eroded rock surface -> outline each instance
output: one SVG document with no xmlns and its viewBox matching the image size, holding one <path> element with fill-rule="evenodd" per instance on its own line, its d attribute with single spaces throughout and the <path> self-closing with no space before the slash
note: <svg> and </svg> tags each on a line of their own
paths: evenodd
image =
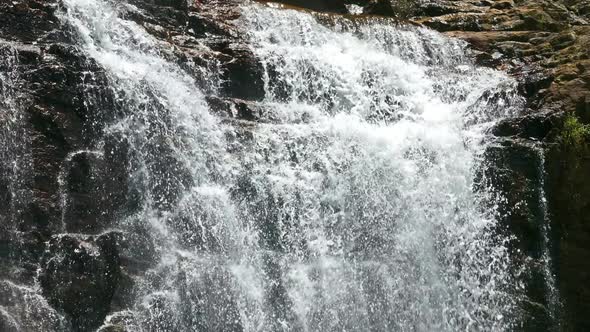
<svg viewBox="0 0 590 332">
<path fill-rule="evenodd" d="M 49 242 L 41 263 L 41 271 L 39 275 L 39 281 L 45 297 L 50 304 L 70 317 L 75 330 L 85 331 L 100 326 L 110 309 L 111 302 L 120 279 L 120 263 L 115 234 L 105 234 L 100 236 L 80 238 L 68 235 L 59 235 L 52 238 Z"/>
</svg>

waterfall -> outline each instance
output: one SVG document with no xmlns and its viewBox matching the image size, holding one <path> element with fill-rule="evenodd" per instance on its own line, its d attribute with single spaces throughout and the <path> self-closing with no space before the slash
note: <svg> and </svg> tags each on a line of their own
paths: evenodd
<svg viewBox="0 0 590 332">
<path fill-rule="evenodd" d="M 542 269 L 545 285 L 545 298 L 548 314 L 552 321 L 555 322 L 553 328 L 556 330 L 561 330 L 562 305 L 556 280 L 554 263 L 552 257 L 551 232 L 552 234 L 551 223 L 549 216 L 549 210 L 545 190 L 545 180 L 546 176 L 545 167 L 545 151 L 541 148 L 535 145 L 534 149 L 537 154 L 539 159 L 538 163 L 539 193 L 539 205 L 541 221 L 540 229 L 541 237 L 541 242 L 540 246 L 542 255 L 541 259 Z"/>
<path fill-rule="evenodd" d="M 53 309 L 41 295 L 37 284 L 28 285 L 18 278 L 19 272 L 11 263 L 19 261 L 21 247 L 14 248 L 9 244 L 20 244 L 23 240 L 19 230 L 19 222 L 26 217 L 31 199 L 30 185 L 32 163 L 29 136 L 25 125 L 27 118 L 25 110 L 29 105 L 26 95 L 22 92 L 24 83 L 17 70 L 19 61 L 15 45 L 0 39 L 0 195 L 0 261 L 3 265 L 0 275 L 0 330 L 8 332 L 27 331 L 63 331 L 68 327 L 65 318 Z"/>
<path fill-rule="evenodd" d="M 514 283 L 509 272 L 509 258 L 501 239 L 495 238 L 493 215 L 481 208 L 481 197 L 473 192 L 473 174 L 486 143 L 485 129 L 500 117 L 513 115 L 519 99 L 511 100 L 512 82 L 497 72 L 474 67 L 464 52 L 464 44 L 424 29 L 398 25 L 390 21 L 352 22 L 324 15 L 313 16 L 305 13 L 253 6 L 244 9 L 243 23 L 250 32 L 254 50 L 265 66 L 268 112 L 260 116 L 268 122 L 255 130 L 254 160 L 248 175 L 259 197 L 249 199 L 242 218 L 255 222 L 272 217 L 272 225 L 264 225 L 274 236 L 263 235 L 261 248 L 279 253 L 276 264 L 282 271 L 281 282 L 298 324 L 305 330 L 392 330 L 451 331 L 464 329 L 505 330 L 511 326 L 508 317 L 515 304 L 509 290 Z M 261 206 L 272 205 L 275 215 L 260 215 Z M 504 97 L 491 98 L 499 89 L 508 93 Z"/>
<path fill-rule="evenodd" d="M 521 105 L 512 80 L 499 72 L 476 67 L 465 52 L 465 44 L 426 29 L 376 18 L 354 20 L 246 3 L 236 24 L 247 33 L 252 50 L 264 66 L 266 98 L 259 103 L 259 121 L 248 125 L 225 123 L 208 109 L 204 91 L 194 77 L 177 64 L 167 45 L 148 34 L 141 25 L 123 18 L 124 12 L 138 9 L 106 0 L 64 0 L 63 22 L 73 28 L 81 49 L 104 68 L 121 109 L 119 118 L 105 126 L 104 135 L 128 144 L 131 210 L 113 225 L 134 245 L 121 253 L 129 260 L 146 261 L 146 271 L 134 274 L 131 308 L 108 316 L 105 324 L 123 321 L 132 331 L 405 331 L 510 330 L 518 321 L 518 282 L 511 273 L 512 262 L 506 246 L 508 239 L 498 235 L 494 212 L 482 205 L 487 191 L 475 191 L 474 175 L 490 138 L 485 133 L 497 120 L 514 115 Z M 248 139 L 238 133 L 248 131 Z"/>
<path fill-rule="evenodd" d="M 0 40 L 0 96 L 0 121 L 2 125 L 0 129 L 0 179 L 8 179 L 7 185 L 0 182 L 0 190 L 7 193 L 8 208 L 0 212 L 0 221 L 5 217 L 9 220 L 14 220 L 25 212 L 26 206 L 29 200 L 28 183 L 28 173 L 30 162 L 30 149 L 24 125 L 25 119 L 25 114 L 24 110 L 27 104 L 24 97 L 18 92 L 22 84 L 17 71 L 18 59 L 15 49 L 10 43 Z M 1 222 L 2 226 L 6 226 L 10 222 Z M 6 185 L 6 190 L 1 186 Z M 4 199 L 0 196 L 0 202 Z M 3 217 L 2 213 L 8 213 Z"/>
</svg>

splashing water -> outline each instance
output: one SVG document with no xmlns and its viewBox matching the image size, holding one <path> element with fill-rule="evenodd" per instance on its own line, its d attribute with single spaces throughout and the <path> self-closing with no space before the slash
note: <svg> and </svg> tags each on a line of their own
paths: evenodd
<svg viewBox="0 0 590 332">
<path fill-rule="evenodd" d="M 0 188 L 0 234 L 0 259 L 5 267 L 0 272 L 0 331 L 59 331 L 67 329 L 66 319 L 53 309 L 41 295 L 37 284 L 29 285 L 18 284 L 23 281 L 18 279 L 18 269 L 11 266 L 12 261 L 17 262 L 20 252 L 19 244 L 22 240 L 20 236 L 19 224 L 26 215 L 31 199 L 31 169 L 32 165 L 30 135 L 26 128 L 27 113 L 25 111 L 28 106 L 27 97 L 23 92 L 23 82 L 18 72 L 19 61 L 16 46 L 0 39 Z"/>
<path fill-rule="evenodd" d="M 552 248 L 551 245 L 551 223 L 549 217 L 549 210 L 545 190 L 545 180 L 546 176 L 545 165 L 545 152 L 539 147 L 534 147 L 536 153 L 539 159 L 538 163 L 539 191 L 539 198 L 540 214 L 542 218 L 542 222 L 540 227 L 542 255 L 541 259 L 543 276 L 545 280 L 545 299 L 547 303 L 547 310 L 551 319 L 556 324 L 552 327 L 556 330 L 561 330 L 560 319 L 562 312 L 562 304 L 560 299 L 559 290 L 557 286 L 556 277 L 554 273 L 554 264 L 551 253 Z"/>
<path fill-rule="evenodd" d="M 29 176 L 28 172 L 30 163 L 30 148 L 25 129 L 25 110 L 27 104 L 19 93 L 21 81 L 17 72 L 18 59 L 16 51 L 11 44 L 0 40 L 0 121 L 2 125 L 0 129 L 0 173 L 0 181 L 7 179 L 8 208 L 0 212 L 0 221 L 2 221 L 2 213 L 9 213 L 5 217 L 9 220 L 14 220 L 23 213 L 30 198 L 30 194 L 27 189 Z M 2 225 L 8 225 L 10 222 L 2 222 Z M 0 182 L 0 187 L 4 184 Z"/>
<path fill-rule="evenodd" d="M 494 213 L 482 208 L 483 192 L 474 192 L 473 177 L 487 143 L 485 132 L 498 119 L 513 115 L 519 107 L 512 80 L 497 72 L 475 67 L 464 52 L 465 44 L 430 31 L 379 19 L 354 22 L 333 17 L 247 4 L 237 24 L 248 33 L 252 48 L 264 66 L 266 98 L 260 105 L 260 122 L 244 128 L 223 123 L 210 113 L 195 80 L 164 54 L 162 46 L 136 23 L 121 19 L 119 9 L 107 1 L 63 0 L 67 10 L 61 18 L 76 30 L 82 48 L 106 70 L 124 110 L 122 118 L 108 127 L 105 134 L 120 137 L 129 145 L 132 159 L 128 170 L 138 207 L 132 215 L 119 221 L 118 227 L 141 244 L 134 255 L 153 260 L 147 272 L 136 275 L 133 308 L 107 317 L 107 322 L 122 321 L 133 330 L 160 331 L 364 331 L 404 331 L 511 330 L 518 300 L 505 241 L 496 234 Z M 250 131 L 252 139 L 235 140 L 238 131 Z"/>
<path fill-rule="evenodd" d="M 515 303 L 507 292 L 512 286 L 507 253 L 500 239 L 494 238 L 492 215 L 481 210 L 479 197 L 473 191 L 473 171 L 485 146 L 483 133 L 493 120 L 516 113 L 518 103 L 509 80 L 498 73 L 473 67 L 463 52 L 464 45 L 427 30 L 378 22 L 368 25 L 294 12 L 251 7 L 246 9 L 243 18 L 255 45 L 254 49 L 266 68 L 268 101 L 274 111 L 263 115 L 277 124 L 260 127 L 256 132 L 258 159 L 252 163 L 251 177 L 267 193 L 254 206 L 254 211 L 270 200 L 280 204 L 276 233 L 284 239 L 270 245 L 286 252 L 280 259 L 284 268 L 283 281 L 298 320 L 305 330 L 363 330 L 368 326 L 376 330 L 447 330 L 470 329 L 499 330 L 508 329 L 507 314 Z M 509 92 L 499 99 L 490 97 L 502 89 Z M 318 24 L 319 19 L 331 21 L 331 28 Z M 303 246 L 301 253 L 292 249 L 294 244 Z"/>
</svg>

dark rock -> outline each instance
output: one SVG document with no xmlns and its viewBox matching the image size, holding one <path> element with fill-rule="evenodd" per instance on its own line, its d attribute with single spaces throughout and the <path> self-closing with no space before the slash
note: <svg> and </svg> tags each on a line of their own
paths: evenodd
<svg viewBox="0 0 590 332">
<path fill-rule="evenodd" d="M 497 1 L 491 4 L 491 8 L 496 9 L 502 10 L 507 9 L 514 7 L 514 2 L 511 0 L 500 0 L 502 1 Z"/>
<path fill-rule="evenodd" d="M 395 16 L 396 12 L 392 6 L 392 2 L 389 0 L 375 0 L 377 1 L 372 1 L 364 7 L 363 13 L 366 14 L 386 16 Z"/>
<path fill-rule="evenodd" d="M 19 331 L 58 331 L 71 330 L 71 326 L 52 308 L 46 302 L 37 292 L 35 288 L 30 288 L 21 284 L 4 280 L 0 280 L 0 331 Z"/>
<path fill-rule="evenodd" d="M 209 34 L 213 33 L 217 35 L 227 37 L 231 36 L 231 32 L 228 27 L 221 24 L 202 13 L 191 13 L 188 18 L 188 28 L 192 30 L 194 35 L 201 38 L 205 37 Z"/>
<path fill-rule="evenodd" d="M 458 12 L 458 8 L 450 1 L 421 1 L 416 11 L 416 15 L 421 16 L 434 17 Z"/>
<path fill-rule="evenodd" d="M 30 142 L 31 160 L 28 165 L 31 179 L 29 188 L 32 192 L 32 196 L 20 227 L 22 231 L 34 230 L 48 234 L 61 229 L 61 219 L 59 185 L 58 180 L 63 163 L 71 151 L 82 149 L 95 143 L 100 133 L 102 124 L 114 117 L 109 111 L 117 109 L 113 105 L 113 99 L 104 75 L 96 65 L 73 47 L 61 43 L 33 46 L 14 43 L 18 60 L 17 69 L 23 82 L 20 92 L 27 97 L 27 102 L 23 104 L 25 122 L 23 130 L 29 135 Z"/>
<path fill-rule="evenodd" d="M 338 13 L 346 13 L 348 12 L 344 1 L 340 0 L 277 0 L 276 2 L 298 7 L 305 8 L 316 11 Z"/>
<path fill-rule="evenodd" d="M 508 234 L 515 234 L 518 239 L 520 249 L 531 255 L 540 257 L 542 253 L 534 251 L 538 249 L 537 244 L 541 242 L 540 223 L 543 218 L 540 214 L 540 206 L 541 199 L 539 189 L 541 169 L 539 153 L 534 146 L 527 145 L 526 141 L 505 140 L 499 145 L 492 146 L 486 151 L 485 158 L 486 165 L 482 178 L 484 188 L 490 186 L 501 195 L 499 214 L 505 225 L 509 230 Z"/>
<path fill-rule="evenodd" d="M 555 127 L 557 119 L 547 114 L 540 114 L 536 113 L 527 116 L 502 120 L 493 128 L 492 133 L 497 136 L 502 137 L 514 137 L 528 139 L 532 139 L 541 141 L 547 138 Z"/>
<path fill-rule="evenodd" d="M 248 100 L 261 100 L 265 97 L 264 83 L 262 79 L 263 75 L 263 70 L 262 65 L 249 48 L 248 46 L 237 44 L 223 44 L 213 49 L 222 53 L 227 56 L 221 59 L 223 87 L 222 88 L 225 95 L 229 97 Z"/>
<path fill-rule="evenodd" d="M 4 0 L 0 2 L 0 38 L 8 40 L 17 40 L 21 42 L 34 42 L 40 39 L 52 35 L 48 33 L 59 28 L 59 21 L 54 15 L 55 10 L 57 9 L 58 1 L 53 0 L 45 1 L 28 0 L 24 1 L 12 1 Z"/>
<path fill-rule="evenodd" d="M 39 280 L 44 295 L 51 305 L 67 314 L 71 319 L 73 327 L 80 331 L 87 331 L 97 327 L 101 324 L 110 309 L 110 304 L 120 279 L 119 258 L 116 240 L 114 234 L 110 233 L 96 237 L 79 238 L 69 235 L 54 236 L 49 242 L 47 250 L 42 260 L 41 269 Z"/>
<path fill-rule="evenodd" d="M 485 153 L 485 165 L 482 169 L 478 184 L 482 188 L 491 188 L 496 194 L 490 198 L 490 206 L 498 205 L 498 216 L 500 223 L 498 232 L 515 237 L 515 241 L 510 244 L 511 257 L 517 262 L 516 266 L 526 267 L 524 278 L 527 299 L 523 304 L 524 314 L 521 321 L 523 331 L 535 331 L 551 325 L 554 321 L 548 309 L 549 304 L 544 257 L 546 253 L 545 235 L 548 218 L 547 211 L 545 207 L 543 161 L 541 147 L 524 140 L 503 140 L 499 145 L 491 146 Z"/>
<path fill-rule="evenodd" d="M 224 99 L 217 97 L 211 96 L 207 98 L 207 102 L 212 112 L 221 115 L 219 116 L 235 119 L 249 121 L 254 121 L 259 120 L 258 107 L 254 103 L 243 100 L 237 99 Z"/>
<path fill-rule="evenodd" d="M 127 182 L 128 178 L 125 166 L 126 156 L 119 153 L 120 146 L 105 143 L 105 152 L 99 151 L 81 151 L 70 154 L 64 162 L 60 182 L 61 189 L 62 219 L 64 223 L 65 231 L 77 233 L 98 233 L 108 228 L 116 216 L 120 216 L 119 212 L 123 211 L 126 207 Z M 107 143 L 114 143 L 113 140 L 107 140 Z"/>
<path fill-rule="evenodd" d="M 32 280 L 36 275 L 38 258 L 43 254 L 46 238 L 38 232 L 21 232 L 13 230 L 0 228 L 5 233 L 0 238 L 0 259 L 5 267 L 0 273 L 0 278 L 2 278 L 23 284 L 33 284 Z"/>
<path fill-rule="evenodd" d="M 542 72 L 528 72 L 519 82 L 519 91 L 529 102 L 533 106 L 535 101 L 541 99 L 538 93 L 550 87 L 554 80 L 552 76 Z"/>
<path fill-rule="evenodd" d="M 186 10 L 188 7 L 188 3 L 192 0 L 154 0 L 154 4 L 158 6 L 171 7 L 175 9 L 182 9 Z"/>
<path fill-rule="evenodd" d="M 125 12 L 125 18 L 135 21 L 141 25 L 151 24 L 152 25 L 160 26 L 170 34 L 172 33 L 176 34 L 179 33 L 178 28 L 184 26 L 188 20 L 187 3 L 181 0 L 130 0 L 131 3 L 141 9 L 140 11 L 136 11 L 132 10 Z"/>
<path fill-rule="evenodd" d="M 557 274 L 559 287 L 564 304 L 563 330 L 572 331 L 584 331 L 590 329 L 590 319 L 587 314 L 590 310 L 590 304 L 587 300 L 590 296 L 590 242 L 590 194 L 590 137 L 587 136 L 578 141 L 570 141 L 565 138 L 563 132 L 557 140 L 557 144 L 552 144 L 548 151 L 546 159 L 547 181 L 547 196 L 552 227 L 556 233 L 554 244 L 557 255 Z"/>
</svg>

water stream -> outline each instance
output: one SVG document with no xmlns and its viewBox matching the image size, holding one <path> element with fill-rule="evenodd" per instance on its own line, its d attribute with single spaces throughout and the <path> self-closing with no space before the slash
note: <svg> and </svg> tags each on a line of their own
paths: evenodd
<svg viewBox="0 0 590 332">
<path fill-rule="evenodd" d="M 29 331 L 55 331 L 64 330 L 67 326 L 64 317 L 49 305 L 47 301 L 40 293 L 39 286 L 27 284 L 15 277 L 19 271 L 11 263 L 18 261 L 21 253 L 19 248 L 10 245 L 22 242 L 20 224 L 22 219 L 27 217 L 31 197 L 32 165 L 30 136 L 26 128 L 27 114 L 25 110 L 29 105 L 28 97 L 23 92 L 23 82 L 17 70 L 19 61 L 15 46 L 9 42 L 0 39 L 0 204 L 0 261 L 3 267 L 0 273 L 0 331 L 12 332 Z"/>
<path fill-rule="evenodd" d="M 124 12 L 138 8 L 108 0 L 65 0 L 61 21 L 74 30 L 79 48 L 104 68 L 121 109 L 120 117 L 105 126 L 104 137 L 115 137 L 129 147 L 130 199 L 134 208 L 112 226 L 135 245 L 121 251 L 128 261 L 145 261 L 146 271 L 134 274 L 131 308 L 108 316 L 105 324 L 122 322 L 131 331 L 508 331 L 518 324 L 519 292 L 505 238 L 498 235 L 495 213 L 483 205 L 488 191 L 475 191 L 474 176 L 490 138 L 486 132 L 499 119 L 515 115 L 521 106 L 513 81 L 504 74 L 475 66 L 462 43 L 429 30 L 378 18 L 354 20 L 246 3 L 236 24 L 245 33 L 256 56 L 263 64 L 266 98 L 257 105 L 259 122 L 248 124 L 224 122 L 208 108 L 204 93 L 215 94 L 216 81 L 207 92 L 175 59 L 168 48 L 133 21 L 124 19 Z M 92 153 L 104 154 L 100 143 Z M 208 81 L 218 77 L 208 73 Z"/>
</svg>

